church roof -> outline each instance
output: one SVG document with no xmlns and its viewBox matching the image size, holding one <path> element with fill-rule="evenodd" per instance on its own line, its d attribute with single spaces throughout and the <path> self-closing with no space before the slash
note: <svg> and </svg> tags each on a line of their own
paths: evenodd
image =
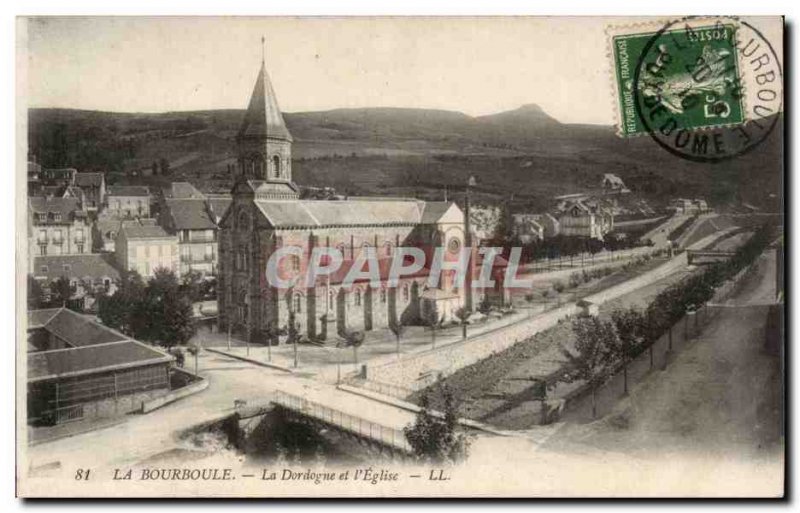
<svg viewBox="0 0 800 513">
<path fill-rule="evenodd" d="M 239 137 L 266 137 L 292 141 L 291 135 L 286 127 L 278 104 L 277 99 L 263 61 L 244 118 L 238 134 Z"/>
<path fill-rule="evenodd" d="M 439 202 L 428 203 L 416 200 L 385 200 L 375 201 L 367 199 L 351 199 L 343 201 L 309 200 L 285 201 L 255 200 L 255 203 L 271 225 L 276 228 L 296 228 L 346 226 L 376 226 L 434 224 L 452 205 Z"/>
</svg>

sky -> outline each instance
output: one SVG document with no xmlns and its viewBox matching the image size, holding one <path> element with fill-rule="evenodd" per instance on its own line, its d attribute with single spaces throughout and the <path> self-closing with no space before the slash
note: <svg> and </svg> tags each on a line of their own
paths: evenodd
<svg viewBox="0 0 800 513">
<path fill-rule="evenodd" d="M 266 62 L 282 111 L 292 112 L 361 107 L 404 107 L 452 110 L 474 115 L 492 114 L 535 102 L 554 118 L 567 123 L 614 124 L 614 110 L 607 27 L 620 20 L 597 18 L 334 18 L 156 17 L 36 18 L 21 22 L 21 48 L 27 47 L 27 98 L 29 107 L 59 107 L 128 112 L 154 112 L 234 108 L 245 108 L 262 58 L 261 36 L 266 40 Z"/>
</svg>

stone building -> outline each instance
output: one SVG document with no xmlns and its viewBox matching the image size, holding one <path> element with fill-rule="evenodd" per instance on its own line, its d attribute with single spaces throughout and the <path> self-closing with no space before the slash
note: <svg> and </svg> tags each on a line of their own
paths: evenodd
<svg viewBox="0 0 800 513">
<path fill-rule="evenodd" d="M 152 219 L 137 219 L 137 220 L 122 221 L 120 230 L 115 240 L 115 254 L 119 267 L 124 270 L 135 270 L 144 278 L 152 277 L 157 268 L 163 268 L 171 270 L 177 274 L 179 272 L 177 239 L 175 235 L 169 234 Z"/>
<path fill-rule="evenodd" d="M 87 214 L 78 198 L 46 197 L 32 197 L 28 199 L 29 209 L 29 257 L 38 256 L 62 255 L 90 253 L 92 249 L 92 233 Z"/>
<path fill-rule="evenodd" d="M 150 217 L 150 192 L 148 187 L 144 186 L 109 186 L 106 195 L 106 214 L 120 218 L 146 218 Z"/>
<path fill-rule="evenodd" d="M 263 62 L 237 139 L 238 161 L 231 203 L 219 223 L 219 307 L 221 328 L 229 326 L 238 334 L 255 342 L 276 341 L 270 330 L 285 328 L 293 321 L 305 336 L 322 339 L 354 330 L 369 330 L 388 326 L 391 321 L 420 322 L 422 312 L 433 312 L 437 319 L 450 320 L 458 307 L 473 305 L 477 299 L 467 294 L 473 273 L 467 273 L 466 286 L 459 288 L 454 282 L 454 271 L 444 271 L 435 287 L 428 287 L 429 265 L 435 248 L 441 248 L 448 259 L 457 259 L 465 245 L 465 215 L 454 203 L 420 201 L 415 199 L 351 198 L 344 200 L 300 200 L 297 187 L 292 180 L 291 157 L 292 138 L 284 122 Z M 302 285 L 278 289 L 267 280 L 266 270 L 269 257 L 280 248 L 295 247 L 297 253 L 281 259 L 277 274 L 289 277 L 305 274 L 313 248 L 322 246 L 336 249 L 343 255 L 343 265 L 337 273 L 316 280 L 310 287 Z M 388 273 L 397 247 L 419 247 L 426 255 L 426 266 L 415 274 L 401 278 L 396 288 L 387 286 Z M 350 287 L 342 286 L 347 272 L 370 252 L 377 256 L 380 279 L 378 288 L 359 280 Z"/>
<path fill-rule="evenodd" d="M 29 425 L 58 424 L 93 417 L 106 417 L 141 410 L 142 402 L 166 395 L 171 390 L 170 375 L 174 357 L 152 346 L 144 344 L 96 322 L 90 318 L 64 308 L 28 311 L 27 333 L 27 412 Z"/>
</svg>

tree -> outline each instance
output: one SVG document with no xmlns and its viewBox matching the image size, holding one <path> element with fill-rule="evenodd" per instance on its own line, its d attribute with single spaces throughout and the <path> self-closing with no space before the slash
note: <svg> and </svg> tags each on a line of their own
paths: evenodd
<svg viewBox="0 0 800 513">
<path fill-rule="evenodd" d="M 400 353 L 400 343 L 402 335 L 406 328 L 405 325 L 401 319 L 391 319 L 389 323 L 389 328 L 396 337 L 396 351 L 399 357 Z"/>
<path fill-rule="evenodd" d="M 463 307 L 458 308 L 454 314 L 459 320 L 462 327 L 462 338 L 465 339 L 467 338 L 467 331 L 468 321 L 472 313 L 468 308 L 461 306 Z"/>
<path fill-rule="evenodd" d="M 567 370 L 560 380 L 569 383 L 577 381 L 584 381 L 590 385 L 592 401 L 592 416 L 596 419 L 596 389 L 606 375 L 607 371 L 606 365 L 608 348 L 616 335 L 611 324 L 603 321 L 596 317 L 579 317 L 573 321 L 572 328 L 576 336 L 575 349 L 575 354 L 563 347 L 562 351 L 567 360 Z"/>
<path fill-rule="evenodd" d="M 72 295 L 72 287 L 68 278 L 63 276 L 52 282 L 50 286 L 51 296 L 50 304 L 57 305 L 65 308 Z"/>
<path fill-rule="evenodd" d="M 166 176 L 170 174 L 170 165 L 169 161 L 165 158 L 162 157 L 159 161 L 160 172 L 162 176 L 163 175 Z"/>
<path fill-rule="evenodd" d="M 188 272 L 183 274 L 181 278 L 180 287 L 183 293 L 193 302 L 201 301 L 203 297 L 203 274 L 198 271 L 191 270 Z"/>
<path fill-rule="evenodd" d="M 432 343 L 432 347 L 435 348 L 436 344 L 436 330 L 440 327 L 442 320 L 439 319 L 438 314 L 435 307 L 431 306 L 427 311 L 424 319 L 427 325 L 431 331 Z"/>
<path fill-rule="evenodd" d="M 163 317 L 160 323 L 161 332 L 158 336 L 158 340 L 161 345 L 168 348 L 178 345 L 182 345 L 189 341 L 196 331 L 196 327 L 194 323 L 192 306 L 190 301 L 186 297 L 174 296 L 168 296 L 163 303 Z"/>
<path fill-rule="evenodd" d="M 353 348 L 354 356 L 354 362 L 358 364 L 358 348 L 363 344 L 365 337 L 364 331 L 353 330 L 355 331 L 348 331 L 343 334 L 345 341 L 345 346 L 349 346 Z"/>
<path fill-rule="evenodd" d="M 415 455 L 422 460 L 432 462 L 456 462 L 466 457 L 468 453 L 469 440 L 465 434 L 458 432 L 458 420 L 457 409 L 452 392 L 446 385 L 441 388 L 443 398 L 443 415 L 435 415 L 430 409 L 430 400 L 428 394 L 424 393 L 420 399 L 421 408 L 416 417 L 414 425 L 404 428 L 404 434 Z"/>
<path fill-rule="evenodd" d="M 623 377 L 623 394 L 628 396 L 628 380 L 627 371 L 630 361 L 637 356 L 640 350 L 643 337 L 644 318 L 640 312 L 633 308 L 626 310 L 616 310 L 612 312 L 611 317 L 617 336 L 609 340 L 610 343 L 608 355 L 614 364 L 617 360 L 622 363 Z"/>
</svg>

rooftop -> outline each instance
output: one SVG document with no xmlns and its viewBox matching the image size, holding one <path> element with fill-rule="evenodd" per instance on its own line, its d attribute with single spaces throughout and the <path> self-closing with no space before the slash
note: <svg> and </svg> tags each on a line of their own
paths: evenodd
<svg viewBox="0 0 800 513">
<path fill-rule="evenodd" d="M 95 253 L 91 254 L 36 256 L 34 260 L 33 276 L 37 278 L 44 278 L 51 282 L 63 276 L 81 279 L 90 278 L 94 280 L 102 278 L 118 279 L 120 275 L 118 270 L 112 263 L 110 255 Z"/>
<path fill-rule="evenodd" d="M 173 357 L 160 350 L 137 341 L 94 321 L 90 318 L 64 308 L 28 311 L 28 329 L 43 329 L 64 340 L 70 347 L 48 351 L 30 352 L 28 356 L 28 381 L 32 382 L 131 367 L 155 363 L 163 363 L 171 361 Z"/>
<path fill-rule="evenodd" d="M 163 214 L 171 217 L 173 227 L 178 230 L 191 229 L 202 229 L 204 230 L 217 228 L 215 222 L 211 217 L 206 206 L 206 201 L 202 199 L 166 199 L 166 212 Z"/>
<path fill-rule="evenodd" d="M 155 220 L 143 219 L 144 220 L 123 221 L 120 230 L 120 235 L 124 234 L 126 239 L 144 239 L 167 238 L 174 238 L 174 236 L 166 232 L 162 227 L 155 224 Z"/>
<path fill-rule="evenodd" d="M 146 197 L 150 195 L 149 188 L 145 186 L 108 186 L 107 196 L 135 197 Z"/>
</svg>

